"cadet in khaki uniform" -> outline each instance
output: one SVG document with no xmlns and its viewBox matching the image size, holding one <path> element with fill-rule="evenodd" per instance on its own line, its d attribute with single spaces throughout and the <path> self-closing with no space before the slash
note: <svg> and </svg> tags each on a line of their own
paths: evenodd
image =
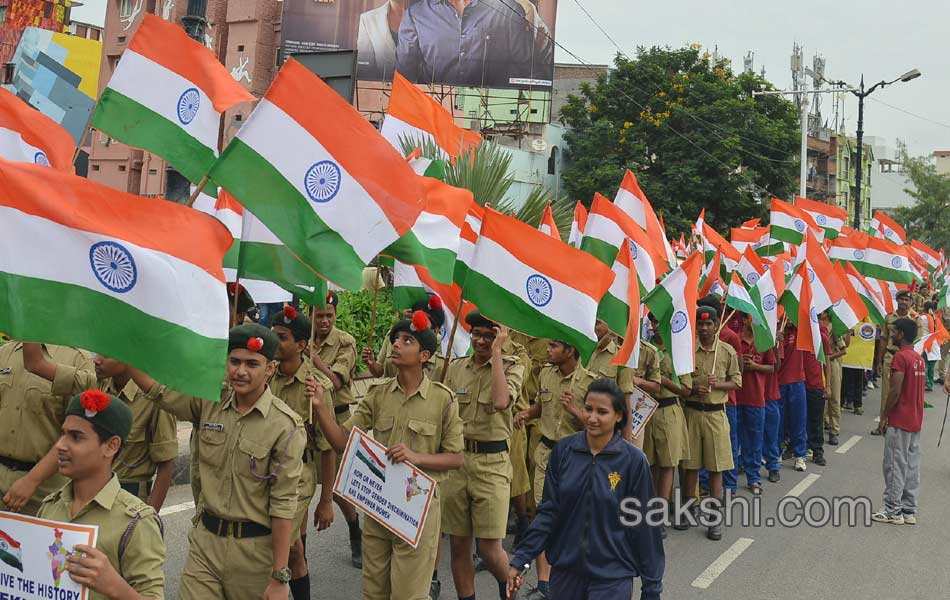
<svg viewBox="0 0 950 600">
<path fill-rule="evenodd" d="M 332 382 L 334 413 L 339 424 L 345 423 L 350 416 L 350 406 L 354 401 L 352 390 L 352 377 L 356 362 L 356 343 L 353 336 L 335 327 L 339 299 L 336 292 L 328 292 L 325 308 L 314 308 L 314 341 L 309 353 L 314 367 Z M 338 497 L 333 498 L 340 509 L 348 526 L 351 550 L 351 564 L 356 568 L 362 568 L 361 532 L 358 515 L 353 505 Z M 318 483 L 332 482 L 338 466 L 336 463 L 333 468 L 327 469 L 321 468 L 318 474 Z"/>
<path fill-rule="evenodd" d="M 315 383 L 307 385 L 319 424 L 330 444 L 340 453 L 345 449 L 349 431 L 354 427 L 373 432 L 375 438 L 388 448 L 385 456 L 395 463 L 411 462 L 439 482 L 443 480 L 445 471 L 461 468 L 463 461 L 462 422 L 458 415 L 458 408 L 450 389 L 425 377 L 422 366 L 437 347 L 437 339 L 425 314 L 418 310 L 411 320 L 398 321 L 389 334 L 393 362 L 398 370 L 397 376 L 372 385 L 347 422 L 341 427 L 333 417 L 319 387 Z M 362 578 L 364 600 L 427 600 L 438 548 L 441 525 L 441 492 L 438 485 L 417 548 L 413 548 L 374 520 L 367 518 L 363 530 L 364 564 Z"/>
<path fill-rule="evenodd" d="M 831 355 L 825 358 L 830 361 L 830 384 L 831 397 L 826 401 L 824 418 L 825 422 L 825 427 L 828 431 L 828 445 L 837 445 L 840 424 L 841 406 L 842 379 L 843 369 L 842 360 L 850 343 L 850 331 L 841 336 L 831 335 Z"/>
<path fill-rule="evenodd" d="M 509 446 L 512 429 L 512 405 L 517 399 L 523 386 L 524 366 L 517 358 L 503 355 L 502 351 L 508 340 L 508 329 L 485 318 L 477 311 L 472 311 L 464 318 L 471 327 L 472 355 L 454 360 L 449 365 L 445 383 L 455 394 L 463 427 L 465 450 L 462 469 L 449 472 L 442 485 L 443 532 L 450 536 L 453 577 L 459 598 L 467 598 L 475 594 L 472 538 L 478 538 L 478 552 L 497 581 L 503 598 L 506 586 L 508 557 L 501 543 L 506 534 L 512 475 Z"/>
<path fill-rule="evenodd" d="M 538 393 L 540 371 L 547 363 L 547 355 L 549 339 L 529 336 L 513 329 L 510 333 L 510 339 L 526 349 L 530 362 L 526 363 L 526 370 L 524 387 L 522 397 L 522 406 L 518 407 L 516 413 L 526 411 L 535 401 Z M 524 430 L 527 442 L 526 451 L 527 470 L 529 477 L 529 485 L 533 487 L 533 474 L 535 470 L 534 458 L 540 441 L 540 435 L 537 425 L 537 419 L 532 419 L 527 421 L 514 423 L 515 430 Z M 534 494 L 527 494 L 526 499 L 526 505 L 530 505 L 531 509 L 535 509 Z"/>
<path fill-rule="evenodd" d="M 63 522 L 99 526 L 96 547 L 81 545 L 66 549 L 72 552 L 65 562 L 69 578 L 90 588 L 89 600 L 101 600 L 108 598 L 147 598 L 160 600 L 164 598 L 163 568 L 166 552 L 161 523 L 154 509 L 120 487 L 118 478 L 112 471 L 113 464 L 132 427 L 133 417 L 131 409 L 122 401 L 99 390 L 89 390 L 73 399 L 67 408 L 61 436 L 54 446 L 60 472 L 71 480 L 64 487 L 46 497 L 39 511 L 39 517 Z"/>
<path fill-rule="evenodd" d="M 218 403 L 182 395 L 167 389 L 139 371 L 133 371 L 133 377 L 140 388 L 148 390 L 146 397 L 181 419 L 199 423 L 198 448 L 202 487 L 199 502 L 201 513 L 189 536 L 190 550 L 181 578 L 179 599 L 184 600 L 218 598 L 234 600 L 287 597 L 290 577 L 288 559 L 293 521 L 297 513 L 297 493 L 306 438 L 301 417 L 268 390 L 267 382 L 277 368 L 274 359 L 279 340 L 271 330 L 256 324 L 244 324 L 229 331 L 227 374 L 229 388 Z"/>
<path fill-rule="evenodd" d="M 95 371 L 84 370 L 68 365 L 55 364 L 46 358 L 39 343 L 23 343 L 23 363 L 30 372 L 52 382 L 52 392 L 56 395 L 78 394 L 86 390 L 98 389 L 118 398 L 129 406 L 133 416 L 131 429 L 115 462 L 114 469 L 122 488 L 146 502 L 158 512 L 161 508 L 172 480 L 173 462 L 178 453 L 177 425 L 175 417 L 144 400 L 144 394 L 131 379 L 131 373 L 126 365 L 118 361 L 99 355 L 93 359 Z"/>
<path fill-rule="evenodd" d="M 289 558 L 289 565 L 291 570 L 290 591 L 294 600 L 310 599 L 310 581 L 306 558 L 306 538 L 308 510 L 312 499 L 316 492 L 318 467 L 322 467 L 325 472 L 333 472 L 336 463 L 335 454 L 321 433 L 314 427 L 310 400 L 306 392 L 306 381 L 313 378 L 328 394 L 333 390 L 333 383 L 302 355 L 310 340 L 312 325 L 310 319 L 300 313 L 292 306 L 285 306 L 282 312 L 274 315 L 271 321 L 273 331 L 280 340 L 275 357 L 280 363 L 269 383 L 271 392 L 294 410 L 304 423 L 307 434 L 307 445 L 303 453 L 303 465 L 298 488 L 297 509 L 291 534 L 292 543 Z M 328 528 L 333 521 L 332 485 L 323 485 L 321 489 L 320 499 L 316 510 L 318 531 Z"/>
<path fill-rule="evenodd" d="M 23 365 L 22 342 L 11 341 L 0 347 L 0 509 L 35 515 L 44 497 L 63 486 L 67 480 L 57 472 L 56 454 L 52 447 L 61 434 L 61 428 L 71 396 L 53 395 L 50 382 L 27 371 Z M 42 346 L 52 362 L 92 371 L 93 365 L 89 356 L 74 348 L 46 344 Z"/>
<path fill-rule="evenodd" d="M 881 378 L 881 400 L 880 405 L 883 421 L 883 410 L 888 394 L 891 363 L 895 354 L 900 349 L 894 344 L 893 339 L 895 334 L 893 325 L 899 318 L 906 317 L 916 320 L 918 324 L 918 338 L 922 328 L 918 316 L 912 309 L 912 298 L 909 290 L 901 290 L 896 295 L 897 309 L 893 313 L 886 315 L 885 324 L 878 343 L 879 349 L 876 368 Z M 878 426 L 871 430 L 871 435 L 883 436 L 883 430 Z"/>
<path fill-rule="evenodd" d="M 519 541 L 528 528 L 530 521 L 528 514 L 527 496 L 531 489 L 531 479 L 528 468 L 528 443 L 527 432 L 524 427 L 512 427 L 509 454 L 512 466 L 512 477 L 510 491 L 510 498 L 516 517 L 515 544 Z M 525 391 L 527 385 L 527 373 L 531 368 L 532 361 L 525 347 L 515 342 L 509 337 L 502 349 L 502 354 L 517 358 L 524 369 L 524 376 L 521 389 L 512 405 L 512 415 L 527 409 L 531 406 Z"/>
<path fill-rule="evenodd" d="M 442 299 L 437 295 L 432 293 L 427 300 L 417 302 L 408 310 L 403 311 L 402 320 L 410 319 L 416 311 L 424 311 L 428 317 L 437 336 L 437 352 L 428 358 L 423 368 L 425 374 L 431 379 L 440 381 L 445 362 L 445 358 L 441 352 L 445 315 L 442 308 Z M 371 348 L 364 348 L 362 352 L 362 359 L 374 377 L 396 377 L 397 369 L 391 359 L 391 343 L 387 337 L 383 342 L 379 352 L 374 358 Z"/>
<path fill-rule="evenodd" d="M 552 449 L 557 441 L 582 429 L 584 400 L 588 387 L 594 379 L 593 375 L 580 364 L 576 348 L 562 341 L 553 340 L 548 343 L 547 360 L 550 364 L 542 368 L 539 375 L 539 388 L 534 404 L 526 411 L 519 412 L 515 418 L 515 424 L 521 424 L 531 419 L 538 419 L 540 442 L 535 450 L 534 497 L 536 505 L 540 504 L 548 460 Z M 543 553 L 537 558 L 539 586 L 545 593 L 550 574 L 550 568 Z"/>
<path fill-rule="evenodd" d="M 684 490 L 695 490 L 697 483 L 699 469 L 704 468 L 709 472 L 710 495 L 717 503 L 723 494 L 722 472 L 733 468 L 733 463 L 729 424 L 725 411 L 728 392 L 741 388 L 741 376 L 736 353 L 732 346 L 719 341 L 717 327 L 720 320 L 716 309 L 706 306 L 698 306 L 696 313 L 696 341 L 695 370 L 692 374 L 693 385 L 689 399 L 686 403 L 686 422 L 689 435 L 689 458 L 684 460 L 685 480 Z M 714 540 L 721 540 L 722 532 L 720 523 L 711 523 L 707 531 L 707 538 Z"/>
</svg>

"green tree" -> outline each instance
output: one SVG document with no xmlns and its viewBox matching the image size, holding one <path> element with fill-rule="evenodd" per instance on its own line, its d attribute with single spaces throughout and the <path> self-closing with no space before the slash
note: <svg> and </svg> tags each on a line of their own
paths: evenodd
<svg viewBox="0 0 950 600">
<path fill-rule="evenodd" d="M 917 201 L 911 206 L 897 208 L 894 215 L 897 221 L 905 227 L 908 239 L 915 238 L 938 250 L 942 248 L 950 250 L 950 175 L 938 174 L 935 165 L 926 157 L 909 158 L 902 147 L 903 162 L 907 176 L 913 187 L 904 190 Z"/>
<path fill-rule="evenodd" d="M 799 161 L 796 157 L 800 144 L 799 112 L 795 105 L 778 95 L 752 97 L 753 90 L 773 88 L 764 78 L 752 73 L 734 74 L 726 61 L 717 61 L 695 45 L 684 48 L 639 48 L 634 59 L 617 55 L 613 70 L 581 86 L 579 95 L 570 95 L 560 115 L 561 122 L 571 128 L 566 135 L 570 165 L 563 171 L 563 183 L 570 196 L 589 204 L 595 191 L 612 198 L 627 168 L 634 172 L 656 211 L 662 213 L 670 235 L 685 231 L 705 207 L 707 223 L 721 230 L 747 219 L 767 215 L 769 194 L 788 198 L 796 187 Z"/>
</svg>

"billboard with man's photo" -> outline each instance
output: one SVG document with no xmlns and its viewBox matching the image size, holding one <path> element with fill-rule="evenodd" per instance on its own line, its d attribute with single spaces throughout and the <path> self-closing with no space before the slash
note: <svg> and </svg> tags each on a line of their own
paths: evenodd
<svg viewBox="0 0 950 600">
<path fill-rule="evenodd" d="M 395 69 L 414 83 L 437 84 L 471 87 L 505 87 L 552 86 L 556 0 L 284 0 L 281 30 L 283 57 L 298 52 L 356 48 L 358 53 L 358 80 L 391 81 Z"/>
</svg>

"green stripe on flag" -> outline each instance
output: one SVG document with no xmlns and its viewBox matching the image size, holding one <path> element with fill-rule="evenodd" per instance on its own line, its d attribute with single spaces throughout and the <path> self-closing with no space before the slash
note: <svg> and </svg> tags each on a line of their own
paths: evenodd
<svg viewBox="0 0 950 600">
<path fill-rule="evenodd" d="M 604 320 L 607 324 L 609 329 L 620 336 L 625 336 L 627 327 L 629 320 L 629 305 L 608 292 L 604 296 L 598 306 L 597 318 Z"/>
<path fill-rule="evenodd" d="M 263 157 L 239 138 L 235 138 L 224 151 L 209 173 L 215 183 L 229 191 L 285 244 L 319 273 L 342 287 L 352 290 L 360 290 L 364 264 L 351 245 L 319 218 L 305 198 Z"/>
<path fill-rule="evenodd" d="M 619 251 L 619 248 L 599 239 L 586 236 L 582 238 L 580 249 L 590 254 L 608 266 L 612 268 L 615 259 Z"/>
<path fill-rule="evenodd" d="M 215 161 L 214 150 L 204 145 L 181 128 L 164 117 L 118 92 L 107 87 L 100 96 L 90 126 L 126 144 L 152 152 L 164 159 L 192 183 L 199 183 Z"/>
<path fill-rule="evenodd" d="M 753 322 L 752 326 L 755 345 L 758 352 L 765 352 L 775 347 L 775 338 L 767 319 L 763 318 L 763 323 L 757 323 Z M 750 296 L 761 311 L 761 303 L 760 291 L 756 286 L 752 286 L 749 290 Z M 769 276 L 767 272 L 765 276 Z"/>
<path fill-rule="evenodd" d="M 789 229 L 771 224 L 770 236 L 773 241 L 777 240 L 795 245 L 801 245 L 803 238 L 803 234 L 795 229 Z"/>
<path fill-rule="evenodd" d="M 216 401 L 220 400 L 221 382 L 224 378 L 228 342 L 226 338 L 208 338 L 174 323 L 151 316 L 116 298 L 75 285 L 0 272 L 0 329 L 17 339 L 40 340 L 49 343 L 82 348 L 95 348 L 97 352 L 138 368 L 175 391 Z M 93 327 L 89 323 L 101 322 L 106 314 L 109 327 Z"/>
<path fill-rule="evenodd" d="M 404 310 L 409 309 L 418 302 L 427 301 L 429 297 L 428 293 L 423 287 L 417 286 L 394 286 L 392 294 L 392 299 L 393 307 L 397 310 Z"/>
<path fill-rule="evenodd" d="M 858 272 L 865 276 L 886 281 L 897 283 L 909 284 L 913 282 L 915 278 L 913 274 L 909 271 L 893 269 L 867 262 L 852 262 Z"/>
<path fill-rule="evenodd" d="M 433 279 L 441 283 L 452 283 L 455 269 L 456 254 L 450 250 L 443 248 L 433 249 L 425 247 L 418 239 L 413 231 L 409 231 L 380 253 L 388 255 L 403 263 L 422 266 L 426 268 Z"/>
<path fill-rule="evenodd" d="M 301 298 L 309 305 L 324 307 L 328 288 L 326 280 L 314 274 L 292 255 L 284 245 L 241 241 L 238 265 L 238 275 L 242 278 L 257 280 L 270 281 Z"/>
</svg>

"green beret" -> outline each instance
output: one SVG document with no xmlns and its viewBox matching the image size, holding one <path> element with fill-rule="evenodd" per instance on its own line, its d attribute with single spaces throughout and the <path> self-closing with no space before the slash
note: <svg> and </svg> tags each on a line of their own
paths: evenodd
<svg viewBox="0 0 950 600">
<path fill-rule="evenodd" d="M 111 436 L 118 436 L 124 443 L 132 427 L 132 412 L 129 406 L 119 399 L 99 390 L 88 390 L 72 398 L 67 408 L 66 415 L 73 415 L 85 419 Z"/>
<path fill-rule="evenodd" d="M 308 340 L 311 336 L 312 332 L 312 324 L 310 319 L 305 315 L 300 313 L 292 306 L 289 305 L 284 307 L 282 312 L 274 315 L 271 320 L 271 327 L 281 326 L 289 329 L 296 341 Z"/>
<path fill-rule="evenodd" d="M 443 303 L 441 297 L 436 294 L 432 294 L 425 300 L 416 302 L 411 308 L 412 312 L 421 311 L 426 313 L 432 325 L 433 329 L 441 329 L 445 321 L 445 316 L 443 310 Z"/>
<path fill-rule="evenodd" d="M 244 313 L 248 312 L 255 304 L 252 298 L 246 289 L 239 283 L 228 283 L 227 288 L 229 306 L 234 306 L 234 299 L 235 289 L 237 292 L 237 312 Z"/>
<path fill-rule="evenodd" d="M 471 327 L 483 327 L 492 329 L 498 326 L 496 323 L 486 318 L 477 310 L 473 310 L 465 316 L 465 322 Z"/>
<path fill-rule="evenodd" d="M 264 356 L 268 361 L 273 360 L 280 340 L 272 330 L 255 323 L 250 323 L 234 327 L 229 331 L 228 348 L 228 353 L 237 348 L 246 349 L 256 352 Z"/>
<path fill-rule="evenodd" d="M 699 305 L 701 306 L 697 306 L 696 315 L 697 322 L 700 320 L 706 320 L 706 319 L 714 321 L 718 319 L 718 312 L 716 308 L 703 305 Z"/>
<path fill-rule="evenodd" d="M 405 332 L 413 336 L 424 350 L 428 350 L 430 354 L 435 355 L 438 345 L 438 340 L 435 333 L 431 327 L 431 324 L 427 314 L 421 310 L 413 313 L 412 319 L 400 320 L 394 325 L 389 334 L 390 343 L 394 343 L 398 333 Z"/>
</svg>

